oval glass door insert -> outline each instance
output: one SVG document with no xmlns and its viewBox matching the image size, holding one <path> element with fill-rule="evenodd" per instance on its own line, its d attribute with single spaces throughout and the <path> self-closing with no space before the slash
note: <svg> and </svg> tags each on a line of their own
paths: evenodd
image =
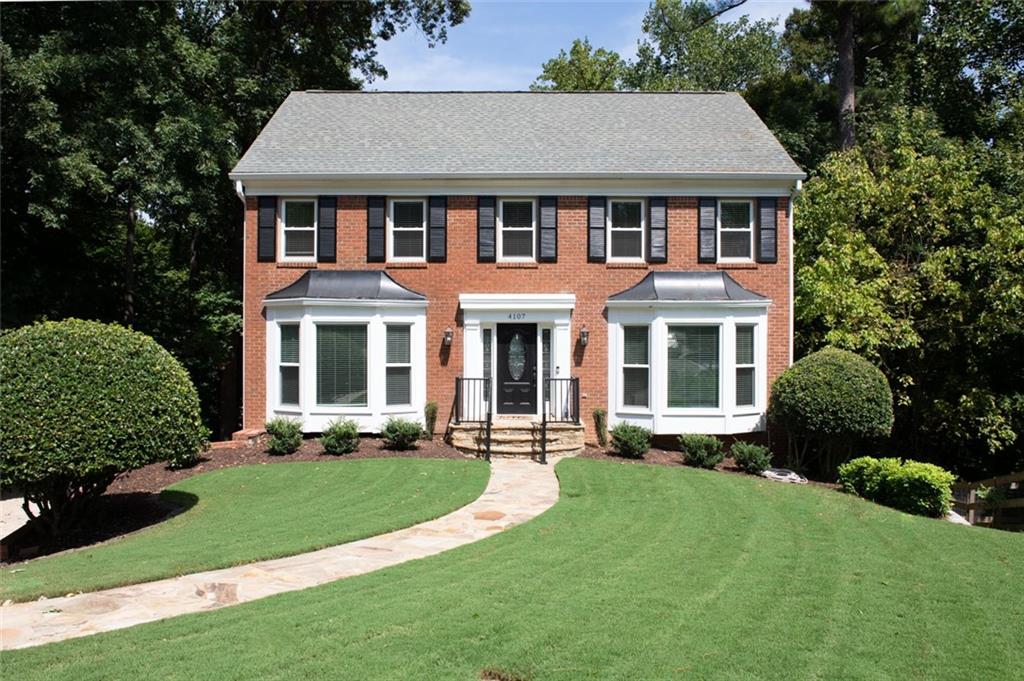
<svg viewBox="0 0 1024 681">
<path fill-rule="evenodd" d="M 509 344 L 508 355 L 508 367 L 511 378 L 516 381 L 520 381 L 525 371 L 526 361 L 526 350 L 524 341 L 522 335 L 517 331 L 513 336 Z"/>
</svg>

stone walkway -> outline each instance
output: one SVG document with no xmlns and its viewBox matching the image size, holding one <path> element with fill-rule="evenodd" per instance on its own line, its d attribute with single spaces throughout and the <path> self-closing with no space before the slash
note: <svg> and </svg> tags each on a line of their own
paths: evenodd
<svg viewBox="0 0 1024 681">
<path fill-rule="evenodd" d="M 556 457 L 543 466 L 528 460 L 496 458 L 491 462 L 491 475 L 484 493 L 475 501 L 443 517 L 390 533 L 300 555 L 79 595 L 0 606 L 0 650 L 22 648 L 119 629 L 184 614 L 212 610 L 281 593 L 303 589 L 435 554 L 485 538 L 531 519 L 551 507 L 558 499 L 558 484 L 554 471 Z"/>
</svg>

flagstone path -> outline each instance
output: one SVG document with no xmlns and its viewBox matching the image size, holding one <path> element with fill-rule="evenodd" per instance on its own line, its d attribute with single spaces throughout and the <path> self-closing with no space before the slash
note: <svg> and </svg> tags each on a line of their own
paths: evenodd
<svg viewBox="0 0 1024 681">
<path fill-rule="evenodd" d="M 493 458 L 489 483 L 480 498 L 446 516 L 397 531 L 304 554 L 84 594 L 0 606 L 0 650 L 22 648 L 119 629 L 184 614 L 212 610 L 281 593 L 303 589 L 429 556 L 482 539 L 531 519 L 550 508 L 558 499 L 558 482 L 553 470 L 558 459 L 552 456 L 547 466 L 523 459 Z"/>
</svg>

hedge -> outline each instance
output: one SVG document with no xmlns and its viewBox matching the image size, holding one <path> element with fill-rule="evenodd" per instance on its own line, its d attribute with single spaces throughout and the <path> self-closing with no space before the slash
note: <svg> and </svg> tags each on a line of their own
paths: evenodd
<svg viewBox="0 0 1024 681">
<path fill-rule="evenodd" d="M 839 481 L 844 490 L 875 502 L 913 514 L 937 517 L 945 516 L 950 511 L 952 499 L 951 486 L 955 479 L 951 473 L 933 464 L 895 458 L 861 457 L 839 466 Z"/>
</svg>

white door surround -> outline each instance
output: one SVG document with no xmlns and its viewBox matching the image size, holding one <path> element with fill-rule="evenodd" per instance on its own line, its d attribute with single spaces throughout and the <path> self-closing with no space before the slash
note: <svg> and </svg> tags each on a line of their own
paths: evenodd
<svg viewBox="0 0 1024 681">
<path fill-rule="evenodd" d="M 497 356 L 496 328 L 498 324 L 516 323 L 537 325 L 537 363 L 541 363 L 542 333 L 547 328 L 551 335 L 551 378 L 567 378 L 571 376 L 571 319 L 576 300 L 574 294 L 500 294 L 460 294 L 459 299 L 463 317 L 463 365 L 462 376 L 469 378 L 484 376 L 483 340 L 483 329 L 492 328 L 492 370 L 496 366 Z M 543 405 L 542 395 L 543 381 L 538 379 L 538 414 Z M 493 380 L 491 400 L 495 399 Z"/>
</svg>

